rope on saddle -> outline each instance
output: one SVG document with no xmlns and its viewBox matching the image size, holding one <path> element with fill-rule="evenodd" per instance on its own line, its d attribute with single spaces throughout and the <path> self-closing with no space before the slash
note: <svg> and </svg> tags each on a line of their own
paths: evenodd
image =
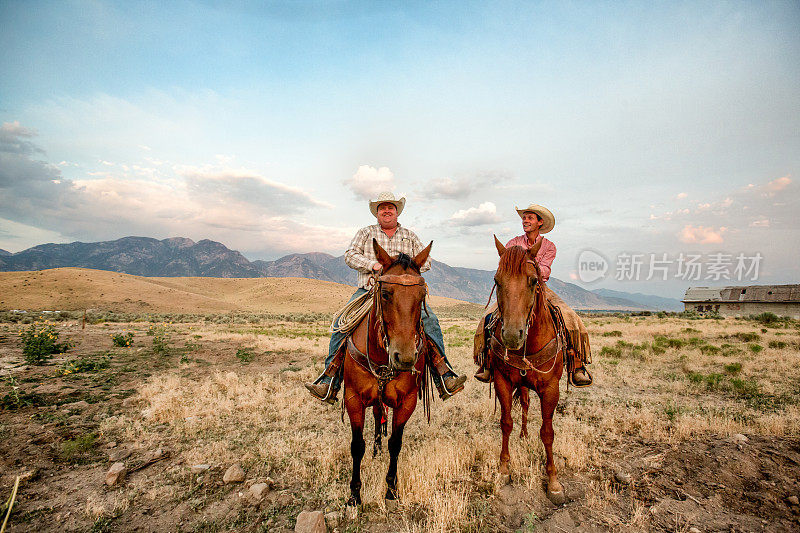
<svg viewBox="0 0 800 533">
<path fill-rule="evenodd" d="M 358 325 L 369 312 L 373 304 L 373 293 L 376 290 L 374 284 L 368 291 L 357 298 L 348 303 L 342 308 L 336 312 L 329 328 L 330 333 L 340 332 L 347 334 L 355 330 Z"/>
</svg>

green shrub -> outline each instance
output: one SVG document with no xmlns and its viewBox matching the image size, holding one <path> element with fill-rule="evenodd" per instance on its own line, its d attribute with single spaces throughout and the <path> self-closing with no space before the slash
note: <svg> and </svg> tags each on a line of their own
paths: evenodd
<svg viewBox="0 0 800 533">
<path fill-rule="evenodd" d="M 742 364 L 738 362 L 736 362 L 724 366 L 725 371 L 729 374 L 736 374 L 740 372 L 742 368 Z"/>
<path fill-rule="evenodd" d="M 763 349 L 764 348 L 760 345 L 756 344 L 751 344 L 750 343 L 749 348 L 752 353 L 758 353 L 762 351 Z"/>
<path fill-rule="evenodd" d="M 750 380 L 745 380 L 737 378 L 731 378 L 731 384 L 735 392 L 742 396 L 749 397 L 756 397 L 759 393 L 759 388 L 758 384 L 754 381 Z"/>
<path fill-rule="evenodd" d="M 244 364 L 248 363 L 252 361 L 254 357 L 253 353 L 249 349 L 243 348 L 239 348 L 236 353 L 236 357 Z"/>
<path fill-rule="evenodd" d="M 783 341 L 778 341 L 772 340 L 774 341 L 769 341 L 769 345 L 768 343 L 769 348 L 780 349 L 786 348 L 789 344 Z"/>
<path fill-rule="evenodd" d="M 785 320 L 771 312 L 765 312 L 757 315 L 753 315 L 749 317 L 750 319 L 761 323 L 765 325 L 771 325 L 779 323 Z"/>
<path fill-rule="evenodd" d="M 702 353 L 706 355 L 713 355 L 721 352 L 722 351 L 719 347 L 709 344 L 705 344 L 699 347 L 699 348 L 701 352 Z"/>
<path fill-rule="evenodd" d="M 153 336 L 152 346 L 153 352 L 156 355 L 166 356 L 170 354 L 169 341 L 169 332 L 164 324 L 150 326 L 147 334 Z"/>
<path fill-rule="evenodd" d="M 133 340 L 134 336 L 133 332 L 126 332 L 122 333 L 118 333 L 111 335 L 113 345 L 117 347 L 128 347 L 132 345 Z"/>
<path fill-rule="evenodd" d="M 97 439 L 97 435 L 94 433 L 88 433 L 74 438 L 66 440 L 62 443 L 61 448 L 60 458 L 65 461 L 70 462 L 80 462 L 85 458 L 85 454 L 93 448 Z"/>
<path fill-rule="evenodd" d="M 618 347 L 603 346 L 600 352 L 600 356 L 603 356 L 613 358 L 620 358 L 622 354 L 622 350 Z"/>
<path fill-rule="evenodd" d="M 760 340 L 760 336 L 755 333 L 743 333 L 739 332 L 732 336 L 743 342 L 754 342 Z"/>
<path fill-rule="evenodd" d="M 618 330 L 614 330 L 614 331 L 603 332 L 602 335 L 604 337 L 622 337 L 622 332 Z"/>
<path fill-rule="evenodd" d="M 101 360 L 93 360 L 86 358 L 81 358 L 67 361 L 61 366 L 57 372 L 58 375 L 64 376 L 76 373 L 91 372 L 96 372 L 102 369 L 109 367 L 111 359 L 111 352 L 107 352 L 102 355 Z"/>
<path fill-rule="evenodd" d="M 54 325 L 48 322 L 37 322 L 32 324 L 26 329 L 21 331 L 19 335 L 23 344 L 23 354 L 26 360 L 30 364 L 42 364 L 51 358 L 52 354 L 62 353 L 68 350 L 70 346 L 69 343 L 58 343 L 59 334 Z"/>
</svg>

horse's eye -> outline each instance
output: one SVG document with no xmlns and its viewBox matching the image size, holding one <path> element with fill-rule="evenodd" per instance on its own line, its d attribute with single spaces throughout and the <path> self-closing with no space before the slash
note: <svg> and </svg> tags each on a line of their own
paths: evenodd
<svg viewBox="0 0 800 533">
<path fill-rule="evenodd" d="M 390 300 L 391 296 L 389 292 L 384 290 L 381 294 L 382 294 L 382 298 L 385 300 Z"/>
</svg>

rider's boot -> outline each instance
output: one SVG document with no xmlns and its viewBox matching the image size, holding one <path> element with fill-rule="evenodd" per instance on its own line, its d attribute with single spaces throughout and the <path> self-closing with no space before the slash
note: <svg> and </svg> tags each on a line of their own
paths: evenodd
<svg viewBox="0 0 800 533">
<path fill-rule="evenodd" d="M 314 397 L 331 404 L 335 404 L 337 400 L 337 396 L 340 385 L 340 380 L 336 378 L 344 359 L 344 350 L 339 350 L 330 364 L 320 376 L 312 383 L 306 382 L 305 386 Z"/>
<path fill-rule="evenodd" d="M 591 385 L 593 381 L 591 376 L 574 349 L 568 349 L 568 355 L 571 359 L 573 369 L 570 375 L 570 380 L 571 384 L 577 387 L 585 387 Z"/>
<path fill-rule="evenodd" d="M 442 356 L 431 342 L 429 352 L 431 356 L 430 363 L 438 375 L 439 379 L 433 379 L 436 385 L 441 399 L 445 400 L 452 396 L 463 389 L 467 377 L 463 375 L 457 375 L 450 366 L 443 355 Z"/>
<path fill-rule="evenodd" d="M 488 362 L 485 358 L 484 361 L 481 365 L 478 372 L 474 374 L 474 378 L 479 381 L 485 383 L 490 383 L 492 380 L 492 375 L 491 370 L 488 365 Z"/>
</svg>

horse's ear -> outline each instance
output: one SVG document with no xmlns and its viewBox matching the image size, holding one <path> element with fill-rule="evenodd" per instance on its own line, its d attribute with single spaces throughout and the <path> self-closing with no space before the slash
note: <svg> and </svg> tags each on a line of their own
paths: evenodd
<svg viewBox="0 0 800 533">
<path fill-rule="evenodd" d="M 495 246 L 496 246 L 499 256 L 501 256 L 502 257 L 506 250 L 505 246 L 500 242 L 496 236 L 495 234 L 494 236 Z"/>
<path fill-rule="evenodd" d="M 540 249 L 542 244 L 542 237 L 540 237 L 537 241 L 528 251 L 528 256 L 533 259 L 536 256 Z"/>
<path fill-rule="evenodd" d="M 384 270 L 388 269 L 392 263 L 392 259 L 384 249 L 378 244 L 377 239 L 373 238 L 373 247 L 376 257 L 378 261 L 382 265 Z"/>
<path fill-rule="evenodd" d="M 429 256 L 432 247 L 433 241 L 431 241 L 429 245 L 413 258 L 414 263 L 421 269 L 427 260 Z"/>
</svg>

